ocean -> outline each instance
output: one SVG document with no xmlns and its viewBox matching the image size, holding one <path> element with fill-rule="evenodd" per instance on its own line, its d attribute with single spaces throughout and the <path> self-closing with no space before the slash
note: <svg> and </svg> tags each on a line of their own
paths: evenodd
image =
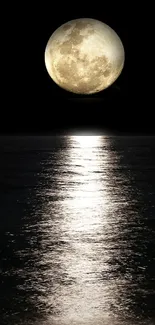
<svg viewBox="0 0 155 325">
<path fill-rule="evenodd" d="M 0 136 L 0 325 L 140 325 L 155 325 L 155 137 L 147 136 L 68 135 L 64 136 Z"/>
</svg>

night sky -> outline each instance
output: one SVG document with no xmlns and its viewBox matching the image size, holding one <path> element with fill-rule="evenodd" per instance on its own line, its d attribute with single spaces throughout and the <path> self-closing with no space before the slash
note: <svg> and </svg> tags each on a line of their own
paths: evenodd
<svg viewBox="0 0 155 325">
<path fill-rule="evenodd" d="M 4 80 L 5 90 L 3 93 L 4 99 L 3 108 L 1 112 L 1 133 L 10 134 L 50 134 L 71 132 L 75 130 L 84 131 L 88 130 L 105 133 L 134 134 L 150 134 L 155 133 L 154 129 L 153 106 L 149 99 L 148 91 L 149 69 L 149 63 L 146 59 L 144 41 L 142 35 L 141 22 L 144 19 L 139 15 L 135 14 L 135 8 L 130 8 L 125 2 L 123 6 L 110 3 L 105 6 L 102 2 L 98 5 L 96 1 L 83 6 L 79 1 L 71 4 L 57 2 L 52 5 L 52 1 L 48 3 L 32 5 L 13 5 L 9 7 L 10 15 L 6 22 L 10 25 L 9 32 L 5 30 L 4 45 L 4 56 L 7 61 L 7 70 L 5 66 Z M 75 95 L 65 91 L 57 86 L 49 76 L 46 70 L 44 62 L 44 53 L 47 42 L 53 31 L 68 20 L 84 17 L 97 19 L 106 23 L 114 29 L 120 37 L 123 43 L 125 50 L 125 65 L 122 73 L 115 83 L 107 89 L 97 94 L 86 96 Z M 144 29 L 145 21 L 142 26 Z"/>
</svg>

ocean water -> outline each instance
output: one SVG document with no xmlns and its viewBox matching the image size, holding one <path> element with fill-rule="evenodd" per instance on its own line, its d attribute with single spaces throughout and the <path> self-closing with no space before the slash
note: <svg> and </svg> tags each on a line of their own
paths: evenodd
<svg viewBox="0 0 155 325">
<path fill-rule="evenodd" d="M 28 137 L 0 137 L 0 325 L 14 325 L 145 325 L 155 325 L 155 137 L 101 136 L 70 136 Z"/>
</svg>

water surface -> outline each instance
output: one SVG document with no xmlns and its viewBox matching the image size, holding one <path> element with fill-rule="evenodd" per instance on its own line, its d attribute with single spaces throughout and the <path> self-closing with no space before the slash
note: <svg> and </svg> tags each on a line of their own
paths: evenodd
<svg viewBox="0 0 155 325">
<path fill-rule="evenodd" d="M 20 325 L 134 325 L 144 324 L 151 325 L 155 324 L 155 171 L 155 137 L 66 136 L 58 137 L 0 137 L 0 187 L 1 191 L 0 202 L 0 312 L 1 324 Z"/>
</svg>

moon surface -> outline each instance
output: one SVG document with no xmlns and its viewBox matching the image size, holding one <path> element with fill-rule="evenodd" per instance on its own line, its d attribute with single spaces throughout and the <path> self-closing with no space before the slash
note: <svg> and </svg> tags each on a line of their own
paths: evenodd
<svg viewBox="0 0 155 325">
<path fill-rule="evenodd" d="M 120 75 L 124 66 L 125 56 L 124 48 L 120 38 L 112 28 L 100 21 L 88 18 L 82 18 L 80 19 L 75 19 L 63 24 L 57 29 L 54 32 L 49 39 L 45 49 L 45 65 L 49 75 L 55 83 L 65 90 L 78 94 L 92 94 L 103 90 L 110 86 Z"/>
</svg>

